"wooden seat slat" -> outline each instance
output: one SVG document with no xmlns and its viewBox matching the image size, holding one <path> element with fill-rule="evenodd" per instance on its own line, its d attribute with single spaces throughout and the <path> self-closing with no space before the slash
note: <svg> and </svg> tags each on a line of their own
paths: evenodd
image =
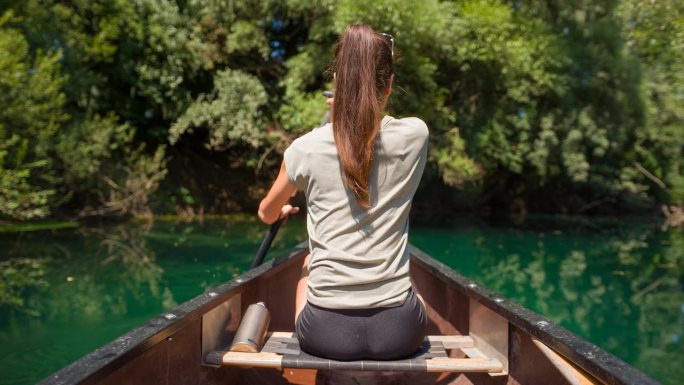
<svg viewBox="0 0 684 385">
<path fill-rule="evenodd" d="M 428 372 L 483 372 L 488 373 L 499 372 L 503 370 L 503 365 L 498 360 L 492 359 L 470 358 L 435 358 L 433 359 L 426 360 Z"/>
<path fill-rule="evenodd" d="M 371 360 L 349 361 L 338 361 L 312 356 L 300 351 L 296 337 L 290 332 L 268 332 L 261 352 L 256 353 L 238 352 L 212 352 L 207 357 L 214 364 L 248 367 L 274 368 L 327 369 L 370 371 L 394 371 L 463 372 L 482 372 L 495 373 L 503 371 L 503 364 L 495 359 L 485 356 L 481 351 L 474 347 L 474 339 L 468 336 L 448 336 L 432 335 L 425 338 L 422 350 L 414 356 L 404 359 L 392 361 L 377 361 Z M 460 349 L 470 358 L 449 358 L 445 350 Z"/>
<path fill-rule="evenodd" d="M 470 336 L 456 335 L 451 336 L 435 335 L 425 337 L 431 342 L 441 342 L 445 349 L 458 349 L 474 347 L 474 340 Z"/>
<path fill-rule="evenodd" d="M 487 359 L 489 358 L 478 349 L 473 347 L 468 347 L 470 348 L 462 348 L 461 351 L 463 351 L 469 358 L 478 359 Z"/>
</svg>

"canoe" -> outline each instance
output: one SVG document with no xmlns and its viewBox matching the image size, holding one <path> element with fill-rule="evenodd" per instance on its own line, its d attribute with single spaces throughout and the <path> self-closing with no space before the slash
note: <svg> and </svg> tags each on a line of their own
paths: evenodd
<svg viewBox="0 0 684 385">
<path fill-rule="evenodd" d="M 300 367 L 285 364 L 275 353 L 256 353 L 278 358 L 276 366 L 267 367 L 251 364 L 239 366 L 224 364 L 222 357 L 249 305 L 263 300 L 270 312 L 269 337 L 284 336 L 291 339 L 294 328 L 294 304 L 296 284 L 307 248 L 305 243 L 155 318 L 87 355 L 43 380 L 40 384 L 332 384 L 610 384 L 658 384 L 654 380 L 614 356 L 533 312 L 462 276 L 411 245 L 410 273 L 415 286 L 424 299 L 429 318 L 428 335 L 449 354 L 428 359 L 428 369 L 408 371 L 405 366 L 392 366 L 393 362 L 381 362 L 375 367 L 350 366 Z M 495 366 L 478 367 L 472 363 L 495 362 Z M 445 369 L 449 363 L 457 363 L 455 367 Z"/>
</svg>

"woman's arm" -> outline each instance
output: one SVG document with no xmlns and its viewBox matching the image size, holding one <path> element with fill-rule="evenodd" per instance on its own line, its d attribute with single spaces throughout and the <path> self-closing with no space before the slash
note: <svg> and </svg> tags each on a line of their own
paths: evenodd
<svg viewBox="0 0 684 385">
<path fill-rule="evenodd" d="M 286 168 L 284 160 L 281 165 L 280 171 L 276 179 L 267 195 L 261 202 L 259 206 L 258 215 L 261 220 L 267 224 L 271 224 L 281 217 L 297 213 L 300 208 L 285 204 L 296 191 L 296 187 L 289 179 L 286 173 Z"/>
</svg>

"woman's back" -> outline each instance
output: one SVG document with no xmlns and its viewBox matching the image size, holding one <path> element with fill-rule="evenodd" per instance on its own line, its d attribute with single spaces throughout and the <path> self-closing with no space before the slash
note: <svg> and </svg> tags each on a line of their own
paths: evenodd
<svg viewBox="0 0 684 385">
<path fill-rule="evenodd" d="M 342 171 L 331 124 L 318 128 L 296 140 L 285 153 L 285 161 L 288 177 L 307 196 L 307 223 L 311 254 L 309 266 L 309 285 L 308 302 L 318 306 L 335 309 L 352 309 L 397 306 L 404 301 L 409 290 L 407 242 L 408 230 L 408 216 L 412 199 L 422 175 L 426 159 L 428 130 L 424 122 L 416 118 L 395 119 L 385 115 L 375 141 L 373 161 L 369 175 L 370 207 L 366 208 L 359 205 L 354 194 L 344 184 Z"/>
</svg>

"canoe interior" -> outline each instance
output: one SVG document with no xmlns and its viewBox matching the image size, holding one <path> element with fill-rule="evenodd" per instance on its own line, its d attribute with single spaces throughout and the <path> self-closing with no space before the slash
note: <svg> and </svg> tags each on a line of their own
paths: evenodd
<svg viewBox="0 0 684 385">
<path fill-rule="evenodd" d="M 204 341 L 207 345 L 207 326 L 211 320 L 207 315 L 222 306 L 227 309 L 222 331 L 212 343 L 225 344 L 230 341 L 241 316 L 251 303 L 265 301 L 271 315 L 270 331 L 294 331 L 294 303 L 296 284 L 306 250 L 301 246 L 265 264 L 184 304 L 88 355 L 44 380 L 42 384 L 200 384 L 204 385 L 225 384 L 441 384 L 580 384 L 599 383 L 620 384 L 657 383 L 609 354 L 553 324 L 542 331 L 536 324 L 541 317 L 520 307 L 497 298 L 495 293 L 477 286 L 413 247 L 410 271 L 414 284 L 425 301 L 430 321 L 428 333 L 438 335 L 468 335 L 470 331 L 469 318 L 470 301 L 476 300 L 509 320 L 508 339 L 509 375 L 491 376 L 485 373 L 431 373 L 353 372 L 292 369 L 260 369 L 223 366 L 219 368 L 202 365 L 203 321 L 205 325 Z M 553 363 L 540 347 L 541 342 L 574 362 L 571 369 L 581 375 L 575 377 Z M 452 351 L 452 358 L 464 357 L 459 351 Z M 594 349 L 589 357 L 581 349 Z"/>
</svg>

